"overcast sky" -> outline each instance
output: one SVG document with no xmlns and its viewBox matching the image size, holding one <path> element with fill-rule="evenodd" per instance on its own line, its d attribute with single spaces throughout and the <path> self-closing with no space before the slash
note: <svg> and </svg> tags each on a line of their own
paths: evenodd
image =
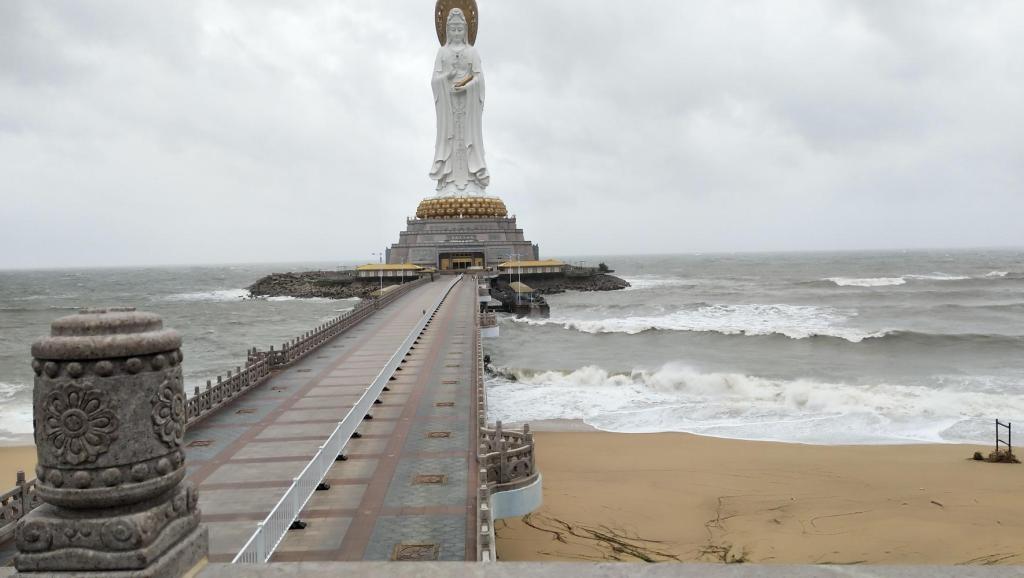
<svg viewBox="0 0 1024 578">
<path fill-rule="evenodd" d="M 545 257 L 628 253 L 996 246 L 1024 246 L 1024 1 L 963 2 L 697 1 L 481 0 L 478 44 L 487 78 L 484 137 L 493 193 L 501 196 Z M 396 239 L 421 198 L 434 192 L 428 172 L 433 155 L 434 115 L 429 77 L 437 46 L 430 0 L 174 1 L 68 1 L 4 0 L 0 13 L 0 268 L 229 262 L 366 260 Z"/>
</svg>

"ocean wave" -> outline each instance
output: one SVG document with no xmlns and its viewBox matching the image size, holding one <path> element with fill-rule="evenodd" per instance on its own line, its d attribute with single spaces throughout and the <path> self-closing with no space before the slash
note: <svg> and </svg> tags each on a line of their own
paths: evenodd
<svg viewBox="0 0 1024 578">
<path fill-rule="evenodd" d="M 911 280 L 938 281 L 954 281 L 969 280 L 973 278 L 971 276 L 957 275 L 952 275 L 941 273 L 932 273 L 934 274 L 921 275 L 913 274 L 904 276 L 904 279 Z"/>
<path fill-rule="evenodd" d="M 27 393 L 31 391 L 31 386 L 19 383 L 0 382 L 0 403 L 10 401 L 19 393 Z"/>
<path fill-rule="evenodd" d="M 1012 346 L 1024 346 L 1024 335 L 992 334 L 971 333 L 949 334 L 921 332 L 915 331 L 897 330 L 888 332 L 878 339 L 885 341 L 913 341 L 932 346 L 940 346 L 961 343 L 969 343 L 981 346 L 1007 345 Z"/>
<path fill-rule="evenodd" d="M 988 333 L 935 333 L 900 329 L 870 330 L 829 324 L 847 322 L 854 314 L 843 314 L 831 308 L 817 308 L 809 306 L 764 306 L 730 306 L 697 304 L 693 310 L 685 310 L 660 316 L 609 318 L 588 320 L 559 316 L 547 318 L 505 318 L 513 322 L 534 326 L 552 326 L 592 334 L 617 333 L 632 335 L 652 331 L 706 332 L 724 335 L 755 337 L 775 337 L 793 339 L 840 339 L 849 343 L 876 342 L 891 346 L 901 342 L 910 342 L 930 347 L 936 347 L 961 344 L 991 347 L 999 346 L 1013 348 L 1024 347 L 1024 335 Z M 1024 307 L 1024 303 L 969 307 L 1013 311 Z M 736 314 L 728 314 L 729 309 L 737 309 Z"/>
<path fill-rule="evenodd" d="M 990 278 L 1003 278 L 1010 274 L 1008 271 L 993 271 L 988 273 L 983 277 Z"/>
<path fill-rule="evenodd" d="M 32 413 L 31 386 L 19 383 L 0 382 L 0 431 L 0 442 L 24 442 L 27 436 L 32 436 Z"/>
<path fill-rule="evenodd" d="M 906 284 L 906 280 L 902 277 L 868 278 L 857 278 L 833 277 L 823 280 L 829 281 L 838 286 L 847 287 L 845 286 L 864 287 L 896 286 Z"/>
<path fill-rule="evenodd" d="M 583 319 L 555 316 L 546 319 L 528 318 L 515 319 L 516 322 L 534 325 L 554 325 L 587 333 L 617 333 L 634 334 L 654 330 L 662 330 L 722 333 L 728 335 L 745 335 L 750 336 L 779 334 L 796 340 L 817 336 L 834 337 L 856 342 L 886 335 L 887 331 L 868 331 L 842 325 L 850 320 L 856 313 L 843 311 L 830 307 L 776 304 L 772 305 L 752 304 L 734 305 L 706 305 L 690 310 L 682 310 L 659 316 L 637 316 L 597 319 Z"/>
<path fill-rule="evenodd" d="M 837 286 L 846 287 L 877 287 L 905 285 L 909 281 L 961 281 L 974 279 L 974 277 L 962 275 L 954 275 L 938 272 L 929 274 L 910 274 L 894 277 L 859 278 L 841 277 L 829 277 L 822 280 L 830 282 Z M 989 273 L 982 278 L 995 277 Z"/>
<path fill-rule="evenodd" d="M 273 302 L 281 302 L 300 301 L 310 303 L 318 303 L 331 302 L 332 299 L 324 297 L 316 297 L 300 298 L 292 296 L 273 296 L 265 298 L 266 301 Z"/>
<path fill-rule="evenodd" d="M 682 364 L 668 364 L 656 370 L 634 369 L 628 372 L 611 372 L 592 365 L 569 371 L 508 370 L 488 383 L 489 417 L 513 423 L 553 419 L 581 420 L 601 430 L 634 433 L 677 431 L 751 439 L 768 439 L 814 443 L 861 443 L 979 441 L 987 438 L 993 416 L 1018 417 L 1024 414 L 1024 396 L 883 383 L 863 385 L 805 380 L 780 380 L 735 373 L 702 373 Z"/>
<path fill-rule="evenodd" d="M 694 287 L 695 284 L 687 280 L 681 278 L 654 276 L 637 276 L 635 277 L 624 277 L 623 279 L 631 285 L 624 290 L 629 291 L 656 289 L 666 287 Z"/>
<path fill-rule="evenodd" d="M 183 293 L 168 295 L 165 299 L 171 301 L 194 302 L 206 301 L 215 302 L 228 302 L 246 299 L 250 297 L 250 292 L 246 289 L 228 289 L 224 290 L 219 290 Z"/>
</svg>

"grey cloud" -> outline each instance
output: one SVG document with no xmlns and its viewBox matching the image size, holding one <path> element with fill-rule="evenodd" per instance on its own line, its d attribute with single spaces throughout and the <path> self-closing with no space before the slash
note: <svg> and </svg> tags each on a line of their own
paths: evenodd
<svg viewBox="0 0 1024 578">
<path fill-rule="evenodd" d="M 662 2 L 598 3 L 586 0 L 494 2 L 482 0 L 479 45 L 488 79 L 485 137 L 493 185 L 546 255 L 681 251 L 781 250 L 1024 244 L 1015 216 L 1024 212 L 1024 111 L 1023 6 L 1014 2 Z M 432 184 L 427 178 L 435 123 L 428 80 L 436 43 L 429 3 L 419 0 L 320 2 L 6 2 L 0 5 L 0 199 L 0 267 L 303 260 L 362 260 L 392 241 Z"/>
</svg>

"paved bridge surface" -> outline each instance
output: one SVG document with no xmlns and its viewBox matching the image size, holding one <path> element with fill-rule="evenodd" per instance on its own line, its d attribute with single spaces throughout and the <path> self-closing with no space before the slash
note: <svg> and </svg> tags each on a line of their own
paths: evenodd
<svg viewBox="0 0 1024 578">
<path fill-rule="evenodd" d="M 331 489 L 316 492 L 299 517 L 308 527 L 289 531 L 271 561 L 330 561 L 385 560 L 407 556 L 454 560 L 476 560 L 477 417 L 474 379 L 476 340 L 474 310 L 477 305 L 477 288 L 470 278 L 457 283 L 383 395 L 358 430 L 362 437 L 351 440 L 345 450 L 347 460 L 336 462 L 326 477 Z M 210 562 L 228 562 L 235 556 L 339 422 L 346 415 L 421 318 L 445 291 L 452 278 L 442 279 L 417 288 L 189 430 L 186 436 L 188 477 L 199 486 L 203 521 L 210 529 Z"/>
</svg>

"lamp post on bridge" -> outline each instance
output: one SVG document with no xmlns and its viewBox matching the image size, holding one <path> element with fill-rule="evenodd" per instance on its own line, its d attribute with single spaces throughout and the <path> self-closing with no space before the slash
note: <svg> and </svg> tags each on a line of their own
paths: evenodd
<svg viewBox="0 0 1024 578">
<path fill-rule="evenodd" d="M 517 253 L 509 253 L 508 257 L 511 263 L 514 258 L 517 265 L 518 281 L 521 285 L 521 265 L 519 265 L 519 259 L 524 255 Z M 517 307 L 520 303 L 520 295 L 518 291 L 514 290 L 516 297 L 516 301 Z M 509 275 L 509 281 L 511 285 L 512 273 L 510 266 Z"/>
<path fill-rule="evenodd" d="M 371 253 L 373 256 L 377 256 L 380 267 L 379 266 L 378 272 L 380 280 L 380 287 L 378 297 L 379 300 L 383 295 L 383 257 L 384 253 L 380 252 Z"/>
</svg>

